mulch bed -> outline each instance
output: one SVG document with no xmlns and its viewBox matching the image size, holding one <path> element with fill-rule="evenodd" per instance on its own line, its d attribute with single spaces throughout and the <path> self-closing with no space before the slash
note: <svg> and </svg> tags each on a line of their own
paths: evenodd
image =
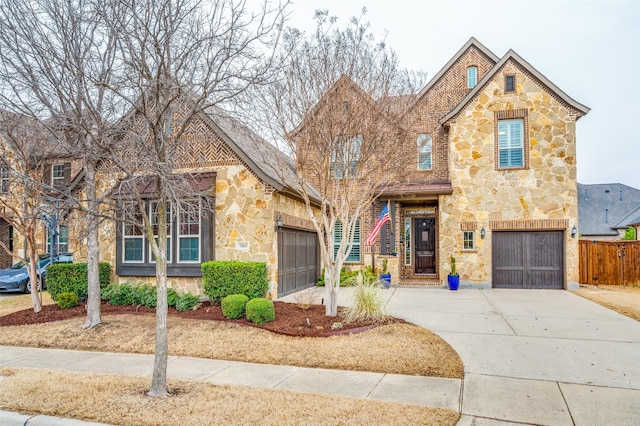
<svg viewBox="0 0 640 426">
<path fill-rule="evenodd" d="M 340 314 L 336 317 L 329 317 L 325 315 L 325 305 L 312 305 L 305 311 L 296 304 L 275 301 L 274 305 L 276 314 L 275 320 L 261 325 L 253 324 L 245 319 L 231 320 L 225 318 L 219 305 L 203 302 L 199 309 L 187 311 L 178 311 L 174 308 L 169 308 L 169 317 L 177 317 L 189 319 L 222 321 L 260 328 L 285 335 L 323 337 L 332 335 L 352 333 L 368 330 L 381 323 L 342 323 L 342 328 L 332 329 L 333 324 L 341 322 Z M 33 309 L 22 310 L 0 317 L 0 326 L 15 326 L 37 324 L 74 318 L 81 318 L 86 316 L 85 307 L 82 303 L 76 307 L 64 310 L 59 308 L 57 304 L 45 305 L 40 313 L 34 313 Z M 155 309 L 141 306 L 120 306 L 112 305 L 102 302 L 101 310 L 102 315 L 123 314 L 148 315 L 155 315 Z M 394 318 L 388 318 L 384 323 L 402 322 L 402 320 Z"/>
</svg>

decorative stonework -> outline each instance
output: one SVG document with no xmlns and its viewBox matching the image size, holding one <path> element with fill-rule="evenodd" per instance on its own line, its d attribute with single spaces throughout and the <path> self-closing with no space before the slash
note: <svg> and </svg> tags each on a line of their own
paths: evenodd
<svg viewBox="0 0 640 426">
<path fill-rule="evenodd" d="M 575 115 L 569 107 L 555 98 L 534 78 L 509 61 L 505 66 L 466 107 L 451 124 L 449 132 L 450 149 L 449 168 L 454 193 L 450 196 L 441 196 L 439 200 L 441 232 L 440 237 L 441 264 L 447 269 L 451 254 L 457 258 L 461 282 L 483 284 L 491 283 L 491 238 L 489 232 L 486 239 L 476 239 L 476 251 L 468 252 L 462 250 L 462 223 L 470 220 L 477 221 L 477 228 L 526 230 L 555 229 L 569 230 L 571 224 L 577 223 L 577 201 Z M 496 114 L 512 110 L 526 110 L 530 129 L 524 139 L 529 146 L 529 168 L 517 170 L 495 170 L 495 126 Z M 565 232 L 565 265 L 568 283 L 577 282 L 578 264 L 577 240 L 570 238 L 570 232 Z M 516 74 L 516 93 L 504 93 L 504 78 L 506 74 Z"/>
</svg>

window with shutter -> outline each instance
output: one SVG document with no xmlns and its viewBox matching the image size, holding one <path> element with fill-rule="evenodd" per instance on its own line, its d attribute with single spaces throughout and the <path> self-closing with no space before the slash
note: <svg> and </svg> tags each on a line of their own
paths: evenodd
<svg viewBox="0 0 640 426">
<path fill-rule="evenodd" d="M 55 188 L 59 188 L 64 186 L 65 178 L 65 164 L 61 163 L 62 164 L 55 164 L 51 166 L 51 185 Z"/>
<path fill-rule="evenodd" d="M 358 219 L 356 222 L 353 241 L 351 245 L 351 250 L 346 260 L 348 262 L 360 262 L 360 222 Z M 339 246 L 343 238 L 343 227 L 341 222 L 336 222 L 334 229 L 334 259 L 336 258 Z"/>
<path fill-rule="evenodd" d="M 500 120 L 498 123 L 498 158 L 499 168 L 519 168 L 524 167 L 524 150 L 523 119 L 511 119 L 509 120 Z"/>
</svg>

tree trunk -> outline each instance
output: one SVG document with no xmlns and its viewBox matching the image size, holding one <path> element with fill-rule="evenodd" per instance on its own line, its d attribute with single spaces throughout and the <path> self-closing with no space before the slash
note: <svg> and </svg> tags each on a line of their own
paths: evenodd
<svg viewBox="0 0 640 426">
<path fill-rule="evenodd" d="M 99 221 L 99 209 L 96 191 L 95 162 L 91 161 L 85 163 L 87 202 L 88 206 L 87 223 L 87 267 L 88 293 L 86 306 L 87 312 L 87 316 L 83 328 L 93 328 L 101 323 L 101 294 L 99 274 L 99 237 L 98 233 Z"/>
<path fill-rule="evenodd" d="M 37 282 L 37 267 L 39 259 L 38 258 L 36 244 L 34 239 L 27 236 L 27 242 L 29 254 L 29 262 L 27 266 L 28 268 L 29 279 L 31 282 L 31 292 L 30 292 L 33 304 L 34 312 L 37 313 L 42 310 L 42 304 L 41 300 L 39 296 Z"/>
<path fill-rule="evenodd" d="M 168 347 L 168 325 L 167 272 L 167 252 L 166 254 L 167 240 L 166 226 L 167 220 L 167 206 L 166 199 L 158 201 L 157 211 L 158 231 L 157 247 L 153 247 L 156 257 L 156 291 L 157 295 L 155 349 L 153 374 L 151 388 L 147 395 L 151 396 L 167 396 L 167 369 Z"/>
<path fill-rule="evenodd" d="M 335 263 L 329 267 L 325 266 L 325 292 L 326 296 L 325 309 L 326 316 L 337 316 L 337 304 L 338 292 L 340 281 L 340 269 L 338 269 L 336 273 L 337 264 Z"/>
</svg>

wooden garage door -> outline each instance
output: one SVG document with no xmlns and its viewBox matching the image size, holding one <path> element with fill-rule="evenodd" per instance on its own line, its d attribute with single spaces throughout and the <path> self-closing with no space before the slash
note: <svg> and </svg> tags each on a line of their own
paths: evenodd
<svg viewBox="0 0 640 426">
<path fill-rule="evenodd" d="M 517 232 L 507 232 L 493 231 L 492 236 L 493 288 L 525 288 L 564 289 L 563 240 L 563 231 Z"/>
<path fill-rule="evenodd" d="M 278 297 L 280 297 L 305 288 L 315 285 L 319 276 L 318 259 L 318 249 L 317 236 L 315 233 L 297 230 L 287 229 L 283 229 L 278 234 Z"/>
</svg>

